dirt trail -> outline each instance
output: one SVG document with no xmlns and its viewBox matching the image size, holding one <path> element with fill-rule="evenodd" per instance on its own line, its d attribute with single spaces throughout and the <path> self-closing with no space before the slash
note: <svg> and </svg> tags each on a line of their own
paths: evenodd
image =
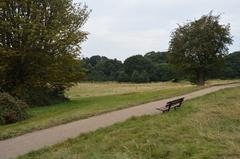
<svg viewBox="0 0 240 159">
<path fill-rule="evenodd" d="M 214 87 L 207 88 L 190 93 L 185 95 L 153 102 L 136 106 L 121 110 L 111 112 L 95 116 L 85 119 L 80 120 L 66 124 L 38 131 L 30 133 L 20 136 L 5 140 L 0 141 L 0 159 L 16 158 L 17 156 L 22 155 L 31 151 L 40 149 L 46 146 L 50 146 L 64 141 L 70 138 L 74 138 L 80 135 L 80 134 L 89 132 L 100 128 L 109 126 L 114 124 L 118 122 L 122 122 L 131 117 L 136 116 L 148 115 L 160 113 L 156 108 L 159 107 L 163 107 L 167 101 L 182 97 L 185 97 L 186 100 L 190 99 L 208 94 L 222 89 L 235 87 L 240 86 L 240 84 L 227 84 L 229 85 L 212 86 Z"/>
</svg>

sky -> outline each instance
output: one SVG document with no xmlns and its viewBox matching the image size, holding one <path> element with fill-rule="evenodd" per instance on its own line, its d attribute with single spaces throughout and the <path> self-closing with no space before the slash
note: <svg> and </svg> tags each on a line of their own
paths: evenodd
<svg viewBox="0 0 240 159">
<path fill-rule="evenodd" d="M 240 0 L 73 0 L 76 2 L 86 3 L 92 11 L 88 20 L 83 29 L 84 30 L 90 33 L 87 41 L 82 44 L 82 57 L 89 57 L 95 55 L 99 55 L 123 60 L 130 56 L 138 54 L 144 54 L 151 51 L 166 51 L 168 48 L 171 34 L 178 25 L 201 17 L 202 15 L 207 14 L 212 10 L 214 14 L 222 14 L 221 21 L 222 24 L 226 24 L 230 23 L 231 27 L 231 33 L 233 36 L 234 42 L 229 48 L 231 52 L 240 50 Z"/>
</svg>

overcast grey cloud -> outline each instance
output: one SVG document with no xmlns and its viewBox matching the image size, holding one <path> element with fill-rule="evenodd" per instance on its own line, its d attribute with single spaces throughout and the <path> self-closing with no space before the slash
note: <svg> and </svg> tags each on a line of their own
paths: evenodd
<svg viewBox="0 0 240 159">
<path fill-rule="evenodd" d="M 223 14 L 221 21 L 224 24 L 231 23 L 231 32 L 234 37 L 234 42 L 232 46 L 230 46 L 230 51 L 240 50 L 240 21 L 239 17 L 240 13 L 240 0 L 123 0 L 119 1 L 115 0 L 75 0 L 75 2 L 82 2 L 87 4 L 92 11 L 89 19 L 84 28 L 84 29 L 90 33 L 89 38 L 82 46 L 82 50 L 83 56 L 88 57 L 98 54 L 112 58 L 117 58 L 123 60 L 128 57 L 135 54 L 143 54 L 149 51 L 163 51 L 167 50 L 171 32 L 177 27 L 177 24 L 182 24 L 185 22 L 199 18 L 204 14 L 206 14 L 213 10 L 215 14 Z"/>
</svg>

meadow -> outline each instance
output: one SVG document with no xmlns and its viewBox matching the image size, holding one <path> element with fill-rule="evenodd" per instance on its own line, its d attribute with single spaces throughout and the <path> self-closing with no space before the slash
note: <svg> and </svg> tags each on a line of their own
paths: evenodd
<svg viewBox="0 0 240 159">
<path fill-rule="evenodd" d="M 240 98 L 240 87 L 223 90 L 185 102 L 181 109 L 160 115 L 146 116 L 130 119 L 125 122 L 116 124 L 110 127 L 97 130 L 97 131 L 82 135 L 77 138 L 69 140 L 60 144 L 49 147 L 30 153 L 18 158 L 21 159 L 39 159 L 46 158 L 57 159 L 61 158 L 68 159 L 72 159 L 76 158 L 81 159 L 97 159 L 101 158 L 108 159 L 156 159 L 172 159 L 170 158 L 181 159 L 185 158 L 192 159 L 239 159 L 240 157 Z"/>
<path fill-rule="evenodd" d="M 54 126 L 85 118 L 99 114 L 107 112 L 125 108 L 136 105 L 153 101 L 180 95 L 194 91 L 205 87 L 199 87 L 183 81 L 179 83 L 165 82 L 144 84 L 118 83 L 109 82 L 105 83 L 81 83 L 71 88 L 66 94 L 70 99 L 70 101 L 51 106 L 30 108 L 28 111 L 30 115 L 29 119 L 13 124 L 0 126 L 0 140 L 12 137 L 17 136 L 30 132 L 51 127 Z M 238 81 L 226 80 L 225 81 L 219 80 L 215 80 L 213 81 L 208 81 L 206 87 L 218 84 L 237 82 Z"/>
</svg>

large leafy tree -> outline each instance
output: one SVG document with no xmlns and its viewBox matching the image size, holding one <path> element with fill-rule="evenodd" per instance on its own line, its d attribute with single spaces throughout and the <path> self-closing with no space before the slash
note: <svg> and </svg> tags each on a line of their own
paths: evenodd
<svg viewBox="0 0 240 159">
<path fill-rule="evenodd" d="M 85 58 L 83 59 L 87 73 L 87 80 L 94 81 L 117 81 L 120 71 L 123 70 L 123 66 L 122 62 L 116 59 L 108 59 L 107 57 L 101 56 L 93 56 L 90 58 Z"/>
<path fill-rule="evenodd" d="M 152 73 L 154 70 L 154 66 L 152 62 L 148 59 L 141 55 L 137 55 L 127 58 L 124 62 L 124 68 L 125 72 L 129 78 L 130 81 L 135 82 L 149 82 L 150 78 L 149 77 Z M 141 80 L 136 80 L 139 76 L 139 79 L 141 75 Z"/>
<path fill-rule="evenodd" d="M 222 65 L 224 57 L 228 52 L 228 45 L 232 43 L 232 37 L 230 33 L 230 25 L 223 25 L 219 23 L 220 15 L 215 16 L 210 13 L 208 15 L 204 15 L 199 19 L 179 26 L 172 34 L 170 43 L 169 52 L 170 62 L 179 68 L 194 82 L 200 85 L 204 85 L 204 84 L 209 72 L 210 73 L 214 71 L 219 71 Z"/>
<path fill-rule="evenodd" d="M 40 104 L 39 101 L 47 102 L 46 96 L 57 97 L 63 96 L 63 91 L 73 83 L 79 81 L 82 77 L 83 74 L 80 67 L 79 61 L 80 45 L 87 37 L 87 33 L 81 30 L 89 15 L 89 11 L 86 5 L 77 4 L 73 4 L 72 0 L 40 0 L 36 1 L 30 0 L 2 0 L 0 3 L 0 89 L 18 97 L 23 98 L 32 104 Z"/>
</svg>

